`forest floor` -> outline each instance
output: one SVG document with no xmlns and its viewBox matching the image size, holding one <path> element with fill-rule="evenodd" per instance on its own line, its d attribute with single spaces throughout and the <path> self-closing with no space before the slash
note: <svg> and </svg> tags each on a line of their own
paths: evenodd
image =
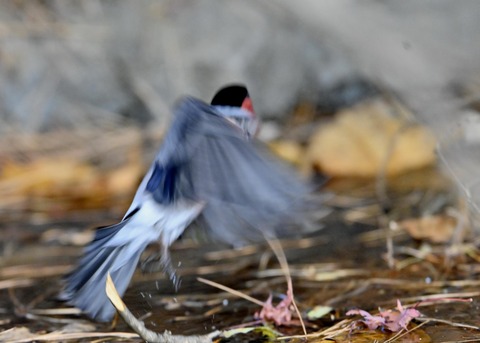
<svg viewBox="0 0 480 343">
<path fill-rule="evenodd" d="M 358 180 L 330 180 L 322 191 L 330 193 L 325 202 L 333 211 L 323 222 L 323 228 L 302 238 L 281 241 L 292 279 L 294 299 L 303 318 L 309 342 L 471 342 L 480 340 L 480 317 L 478 313 L 480 295 L 478 278 L 480 254 L 477 242 L 458 232 L 459 211 L 453 213 L 454 202 L 444 179 L 437 171 L 430 168 L 405 175 L 390 181 L 396 190 L 389 194 L 388 208 L 377 201 L 374 181 Z M 147 273 L 137 272 L 124 298 L 126 304 L 135 317 L 140 318 L 150 330 L 157 332 L 168 330 L 174 334 L 191 335 L 207 334 L 219 330 L 231 333 L 228 338 L 220 336 L 216 341 L 269 341 L 273 340 L 300 341 L 303 330 L 294 310 L 291 321 L 275 326 L 272 320 L 258 315 L 269 295 L 273 295 L 273 306 L 285 299 L 288 288 L 285 273 L 268 244 L 235 249 L 209 244 L 198 244 L 186 239 L 173 246 L 173 257 L 181 283 L 177 291 L 162 272 Z M 143 341 L 122 320 L 105 324 L 91 322 L 75 310 L 55 299 L 62 286 L 62 277 L 73 267 L 81 253 L 82 247 L 90 238 L 93 227 L 117 220 L 121 213 L 88 210 L 72 212 L 60 218 L 32 217 L 25 221 L 11 213 L 3 215 L 1 235 L 0 304 L 0 341 L 17 342 L 40 341 Z M 422 315 L 408 319 L 405 326 L 394 332 L 383 324 L 373 330 L 367 317 L 345 315 L 351 309 L 361 309 L 378 316 L 383 311 L 396 309 L 398 299 L 406 316 L 406 309 L 416 309 Z M 257 304 L 199 281 L 199 277 L 218 283 L 257 299 Z M 434 206 L 436 215 L 427 216 Z M 255 326 L 265 328 L 250 331 Z M 233 328 L 244 328 L 236 331 L 227 331 Z"/>
</svg>

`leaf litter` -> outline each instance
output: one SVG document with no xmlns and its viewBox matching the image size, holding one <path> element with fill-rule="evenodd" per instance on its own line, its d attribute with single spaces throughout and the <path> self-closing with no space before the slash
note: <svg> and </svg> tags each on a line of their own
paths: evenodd
<svg viewBox="0 0 480 343">
<path fill-rule="evenodd" d="M 389 334 L 380 330 L 372 332 L 357 328 L 352 330 L 355 319 L 346 317 L 349 307 L 363 308 L 370 313 L 382 304 L 391 304 L 394 293 L 402 292 L 401 303 L 409 302 L 418 303 L 417 308 L 430 307 L 438 309 L 453 303 L 452 297 L 478 299 L 479 295 L 474 289 L 480 284 L 478 280 L 466 278 L 438 277 L 429 281 L 424 278 L 429 272 L 423 268 L 426 258 L 419 259 L 417 263 L 403 268 L 400 275 L 395 276 L 382 265 L 382 260 L 378 260 L 369 268 L 354 269 L 353 264 L 347 260 L 334 261 L 335 254 L 327 248 L 329 240 L 312 238 L 311 243 L 287 241 L 285 254 L 290 258 L 309 249 L 307 256 L 324 251 L 322 260 L 331 262 L 307 265 L 296 261 L 290 262 L 288 273 L 292 275 L 292 281 L 301 291 L 298 304 L 302 317 L 307 315 L 307 309 L 321 306 L 336 298 L 330 305 L 332 315 L 307 321 L 305 325 L 308 335 L 290 335 L 296 332 L 295 325 L 289 325 L 288 320 L 296 316 L 289 297 L 285 295 L 268 295 L 272 303 L 256 300 L 256 308 L 245 314 L 245 318 L 279 325 L 275 332 L 277 339 L 300 339 L 304 337 L 313 342 L 327 339 L 332 340 L 357 342 L 373 339 L 381 342 L 393 338 Z M 188 295 L 169 293 L 177 299 L 178 308 L 165 311 L 159 318 L 171 317 L 174 322 L 180 323 L 194 320 L 203 321 L 211 315 L 221 318 L 230 313 L 225 301 L 217 298 L 229 299 L 228 304 L 235 304 L 234 297 L 219 294 L 197 293 L 189 291 Z M 248 269 L 256 263 L 251 258 L 263 253 L 263 248 L 247 248 L 248 253 L 234 253 L 230 250 L 205 250 L 205 263 L 212 265 L 195 267 L 185 264 L 178 270 L 186 278 L 190 275 L 209 275 L 215 278 L 222 274 L 237 273 L 240 269 L 223 268 L 222 264 L 237 263 Z M 37 285 L 44 278 L 59 278 L 69 267 L 54 265 L 50 268 L 39 268 L 33 264 L 21 266 L 15 264 L 2 270 L 0 282 L 10 282 L 10 288 L 19 290 Z M 95 337 L 114 337 L 131 340 L 139 336 L 129 336 L 124 332 L 126 328 L 119 327 L 123 332 L 99 330 L 72 333 L 61 331 L 65 324 L 50 322 L 51 329 L 44 333 L 29 328 L 31 336 L 24 336 L 46 341 L 71 340 L 89 340 Z M 270 262 L 264 266 L 265 270 L 252 270 L 244 275 L 250 285 L 245 290 L 264 293 L 266 289 L 285 288 L 285 274 L 282 268 L 276 269 L 274 263 Z M 448 316 L 441 318 L 432 311 L 426 313 L 424 318 L 406 315 L 411 307 L 401 305 L 405 313 L 403 317 L 424 326 L 403 336 L 404 342 L 411 341 L 414 334 L 422 338 L 422 342 L 428 342 L 426 332 L 422 329 L 437 325 L 461 326 L 465 329 L 474 331 L 478 328 L 472 323 L 447 320 Z M 36 308 L 35 304 L 22 316 L 37 326 L 48 318 L 68 318 L 73 321 L 79 321 L 77 312 L 64 308 Z M 188 303 L 197 302 L 196 309 L 203 310 L 208 315 L 197 317 L 192 313 L 180 316 L 168 313 L 188 308 Z M 269 326 L 255 332 L 256 326 L 248 329 L 230 332 L 230 336 L 250 334 L 266 337 Z M 395 238 L 396 258 L 400 258 L 408 236 L 399 236 Z M 177 254 L 182 255 L 194 249 L 188 241 L 177 246 Z M 136 277 L 142 284 L 162 277 L 155 273 Z M 157 322 L 158 311 L 154 311 L 147 320 L 150 325 Z M 467 265 L 476 261 L 466 256 L 463 263 Z M 443 264 L 439 260 L 434 262 L 434 268 L 441 269 Z M 441 246 L 437 245 L 435 254 L 441 258 Z M 237 322 L 220 326 L 224 328 L 238 326 Z M 398 308 L 387 313 L 391 316 L 402 311 Z M 397 320 L 397 326 L 405 333 L 405 327 Z M 469 251 L 473 255 L 477 248 L 471 245 Z M 375 256 L 378 248 L 371 247 L 373 254 L 367 256 Z M 281 298 L 277 305 L 273 304 L 273 298 Z M 44 241 L 44 244 L 59 244 L 58 242 Z M 368 302 L 362 294 L 370 294 Z M 314 293 L 306 298 L 309 289 Z M 352 270 L 347 275 L 341 270 Z M 137 313 L 139 305 L 133 303 Z M 5 259 L 6 266 L 12 262 Z M 14 324 L 13 328 L 22 328 Z M 223 261 L 216 268 L 218 261 Z M 247 265 L 242 261 L 250 261 Z M 377 246 L 381 247 L 380 239 Z M 344 244 L 343 249 L 350 245 Z"/>
<path fill-rule="evenodd" d="M 142 275 L 139 271 L 124 299 L 129 308 L 151 328 L 189 335 L 208 335 L 222 329 L 259 321 L 269 326 L 232 329 L 230 339 L 237 335 L 256 334 L 267 339 L 320 342 L 325 341 L 377 342 L 446 341 L 434 335 L 446 326 L 456 335 L 457 341 L 479 339 L 478 324 L 475 316 L 478 300 L 480 243 L 456 229 L 464 214 L 454 217 L 448 208 L 462 208 L 451 196 L 451 190 L 437 171 L 428 168 L 398 175 L 387 174 L 381 181 L 350 178 L 331 179 L 326 186 L 336 195 L 327 201 L 337 211 L 320 235 L 280 242 L 285 251 L 278 267 L 265 252 L 265 247 L 252 246 L 242 250 L 226 250 L 200 247 L 187 240 L 176 245 L 174 253 L 183 263 L 178 269 L 184 280 L 183 293 L 174 293 L 161 273 Z M 82 133 L 81 138 L 67 135 L 45 140 L 51 144 L 65 141 L 73 160 L 65 160 L 64 154 L 49 160 L 49 151 L 38 149 L 36 143 L 26 143 L 24 150 L 32 149 L 26 160 L 10 162 L 0 188 L 8 196 L 1 202 L 3 221 L 0 290 L 5 296 L 0 298 L 0 340 L 13 334 L 18 341 L 40 340 L 49 341 L 89 341 L 94 338 L 140 341 L 121 321 L 113 328 L 100 324 L 80 325 L 86 321 L 75 311 L 51 300 L 50 289 L 59 289 L 61 276 L 75 263 L 79 248 L 92 232 L 83 228 L 120 215 L 121 205 L 107 215 L 92 212 L 108 204 L 119 204 L 126 199 L 143 167 L 138 158 L 127 158 L 126 169 L 111 165 L 98 168 L 93 161 L 106 154 L 82 150 L 86 137 L 100 137 L 95 133 Z M 113 131 L 104 136 L 108 144 L 100 144 L 97 138 L 88 146 L 98 145 L 117 152 L 135 146 L 135 153 L 117 153 L 123 156 L 139 156 L 139 132 L 127 132 L 121 142 Z M 235 299 L 239 295 L 213 292 L 195 282 L 198 274 L 213 279 L 231 289 L 242 289 L 243 294 L 253 299 L 268 299 L 250 304 Z M 74 234 L 62 235 L 63 223 L 57 219 L 70 217 L 73 209 L 85 211 L 71 228 Z M 356 320 L 346 315 L 355 308 L 371 326 L 380 325 L 374 330 L 354 326 Z M 50 178 L 52 167 L 49 163 L 65 165 L 63 176 L 59 180 Z M 307 312 L 324 306 L 326 315 L 307 318 Z M 396 309 L 374 312 L 380 306 L 390 306 L 395 299 L 400 299 Z M 289 150 L 290 158 L 300 164 L 297 154 L 298 147 Z M 84 184 L 89 186 L 71 193 L 72 185 Z M 386 195 L 379 198 L 379 184 Z M 423 317 L 416 316 L 416 312 L 421 306 Z M 470 299 L 474 302 L 458 301 L 453 298 Z M 387 240 L 391 249 L 385 256 Z M 71 201 L 65 205 L 61 203 L 65 198 Z M 403 226 L 408 230 L 391 230 Z M 299 321 L 306 318 L 302 329 Z M 2 149 L 7 149 L 12 145 L 5 144 Z M 293 303 L 293 284 L 296 291 Z M 464 331 L 453 331 L 458 326 Z"/>
<path fill-rule="evenodd" d="M 405 309 L 397 298 L 397 308 L 393 310 L 386 310 L 380 311 L 377 315 L 373 315 L 366 311 L 359 309 L 349 310 L 346 314 L 347 316 L 358 315 L 364 317 L 360 321 L 364 324 L 371 330 L 375 330 L 379 328 L 388 330 L 392 332 L 397 332 L 403 329 L 407 330 L 407 327 L 410 321 L 421 316 L 421 314 L 415 307 L 406 307 Z"/>
</svg>

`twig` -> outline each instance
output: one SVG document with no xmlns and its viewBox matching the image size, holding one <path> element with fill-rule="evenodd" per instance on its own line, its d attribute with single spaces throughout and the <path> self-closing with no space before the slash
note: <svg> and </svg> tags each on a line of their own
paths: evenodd
<svg viewBox="0 0 480 343">
<path fill-rule="evenodd" d="M 385 341 L 384 343 L 389 343 L 393 342 L 406 335 L 416 330 L 431 321 L 427 320 L 416 326 L 411 329 L 404 331 L 405 332 L 400 331 L 395 335 L 391 338 Z"/>
<path fill-rule="evenodd" d="M 5 289 L 18 288 L 23 287 L 27 287 L 31 286 L 34 282 L 30 279 L 12 279 L 10 280 L 1 280 L 0 283 L 0 290 Z"/>
<path fill-rule="evenodd" d="M 42 321 L 50 323 L 61 324 L 66 324 L 77 323 L 80 321 L 77 319 L 73 319 L 57 318 L 34 314 L 29 311 L 23 315 L 23 317 L 29 320 L 36 321 Z"/>
<path fill-rule="evenodd" d="M 291 295 L 291 300 L 300 322 L 304 335 L 307 335 L 306 327 L 300 312 L 296 303 L 294 299 L 293 286 L 292 280 L 291 278 L 289 266 L 286 258 L 285 253 L 278 239 L 267 239 L 267 243 L 268 242 L 272 250 L 275 254 L 278 260 L 286 278 L 288 287 L 288 291 Z"/>
<path fill-rule="evenodd" d="M 288 340 L 298 338 L 319 338 L 321 337 L 326 339 L 335 337 L 344 332 L 351 330 L 350 325 L 353 321 L 350 319 L 344 319 L 331 327 L 326 329 L 319 332 L 309 334 L 305 335 L 297 335 L 278 337 L 277 340 Z"/>
<path fill-rule="evenodd" d="M 472 325 L 454 322 L 446 320 L 433 318 L 427 317 L 419 317 L 421 318 L 416 318 L 417 321 L 424 321 L 441 323 L 456 327 L 466 328 L 469 329 L 480 330 L 480 327 Z"/>
<path fill-rule="evenodd" d="M 444 341 L 440 343 L 463 343 L 474 342 L 478 342 L 480 338 L 478 337 L 473 337 L 475 338 L 470 338 L 462 340 L 448 341 Z"/>
<path fill-rule="evenodd" d="M 24 343 L 42 341 L 52 341 L 59 342 L 57 341 L 78 340 L 84 340 L 88 338 L 98 338 L 107 337 L 112 338 L 131 339 L 136 338 L 139 336 L 136 334 L 124 332 L 90 332 L 72 333 L 68 333 L 55 331 L 46 334 L 34 335 L 30 336 L 27 338 L 16 339 L 7 341 L 10 343 Z"/>
<path fill-rule="evenodd" d="M 473 301 L 472 297 L 480 296 L 480 291 L 476 291 L 472 292 L 467 292 L 447 293 L 443 293 L 426 295 L 404 298 L 403 297 L 402 301 L 407 302 L 411 302 L 415 301 L 419 302 L 417 306 L 427 306 L 432 304 L 434 305 L 440 302 L 444 303 L 459 302 L 466 302 L 470 303 Z"/>
<path fill-rule="evenodd" d="M 265 303 L 246 294 L 231 288 L 215 282 L 210 280 L 205 279 L 197 276 L 197 280 L 208 285 L 218 288 L 227 292 L 233 294 L 246 300 L 254 303 L 260 306 L 264 306 L 266 304 Z"/>
<path fill-rule="evenodd" d="M 124 320 L 140 337 L 146 341 L 154 343 L 156 342 L 160 343 L 211 343 L 213 338 L 219 334 L 218 330 L 207 335 L 190 336 L 174 335 L 169 331 L 166 330 L 164 333 L 157 333 L 146 328 L 144 323 L 138 320 L 130 311 L 126 306 L 121 299 L 109 274 L 108 274 L 106 282 L 106 293 L 109 299 L 120 315 Z"/>
</svg>

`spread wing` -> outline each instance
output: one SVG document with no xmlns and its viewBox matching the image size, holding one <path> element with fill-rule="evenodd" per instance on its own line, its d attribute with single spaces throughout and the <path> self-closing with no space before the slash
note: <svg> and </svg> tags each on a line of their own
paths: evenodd
<svg viewBox="0 0 480 343">
<path fill-rule="evenodd" d="M 209 105 L 192 98 L 187 98 L 180 102 L 175 111 L 175 121 L 147 177 L 149 181 L 144 181 L 145 191 L 152 193 L 155 200 L 163 204 L 187 199 L 204 202 L 205 206 L 199 219 L 206 232 L 213 238 L 235 245 L 262 239 L 265 235 L 282 234 L 290 228 L 286 225 L 295 215 L 309 189 L 294 173 L 267 153 L 265 148 L 256 143 L 246 139 L 242 130 L 218 114 Z"/>
</svg>

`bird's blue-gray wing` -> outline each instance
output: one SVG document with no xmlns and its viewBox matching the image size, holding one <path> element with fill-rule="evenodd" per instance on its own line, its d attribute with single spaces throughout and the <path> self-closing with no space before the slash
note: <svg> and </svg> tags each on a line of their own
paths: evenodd
<svg viewBox="0 0 480 343">
<path fill-rule="evenodd" d="M 190 157 L 195 148 L 196 142 L 200 136 L 190 134 L 193 132 L 199 132 L 198 127 L 201 124 L 203 116 L 207 113 L 215 113 L 212 107 L 201 101 L 191 97 L 185 97 L 177 103 L 173 115 L 174 120 L 152 164 L 138 188 L 131 205 L 125 214 L 124 219 L 128 217 L 131 213 L 140 207 L 146 195 L 152 194 L 156 201 L 164 205 L 172 203 L 177 199 L 178 192 L 177 185 L 177 180 L 180 176 L 180 172 Z"/>
<path fill-rule="evenodd" d="M 235 245 L 261 240 L 266 235 L 283 234 L 292 229 L 288 224 L 298 213 L 310 189 L 295 173 L 273 157 L 258 143 L 247 140 L 242 130 L 218 114 L 209 106 L 193 99 L 187 99 L 176 108 L 179 115 L 189 118 L 186 125 L 180 126 L 182 130 L 179 150 L 174 150 L 174 144 L 169 146 L 172 152 L 167 160 L 175 163 L 175 191 L 177 196 L 205 202 L 205 207 L 200 218 L 204 228 L 213 238 Z"/>
<path fill-rule="evenodd" d="M 185 98 L 179 102 L 174 111 L 174 121 L 155 160 L 140 187 L 129 211 L 135 210 L 135 203 L 141 203 L 143 194 L 152 194 L 154 199 L 161 204 L 167 204 L 184 199 L 206 203 L 199 220 L 203 229 L 214 239 L 237 245 L 260 240 L 266 235 L 290 233 L 295 227 L 288 225 L 298 213 L 310 189 L 294 172 L 270 155 L 260 143 L 248 140 L 241 129 L 220 115 L 212 106 L 193 98 Z"/>
</svg>

